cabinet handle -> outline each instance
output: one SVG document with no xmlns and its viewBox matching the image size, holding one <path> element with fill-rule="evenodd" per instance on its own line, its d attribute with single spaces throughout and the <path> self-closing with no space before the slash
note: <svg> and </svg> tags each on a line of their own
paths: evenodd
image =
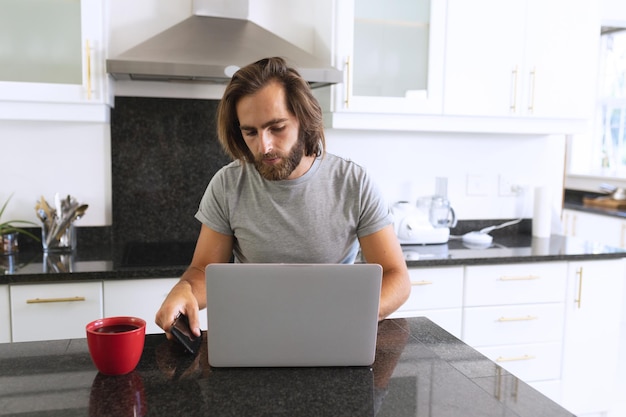
<svg viewBox="0 0 626 417">
<path fill-rule="evenodd" d="M 43 299 L 39 298 L 25 300 L 27 304 L 48 303 L 66 302 L 70 302 L 85 301 L 85 297 L 80 296 L 77 296 L 73 297 L 51 298 L 45 298 Z"/>
<path fill-rule="evenodd" d="M 525 355 L 514 357 L 501 357 L 496 358 L 495 362 L 506 362 L 519 361 L 530 360 L 535 359 L 535 356 L 534 356 L 526 354 Z"/>
<path fill-rule="evenodd" d="M 522 281 L 539 279 L 541 277 L 539 276 L 533 275 L 530 275 L 526 276 L 502 276 L 498 278 L 498 280 L 503 281 Z"/>
<path fill-rule="evenodd" d="M 505 322 L 524 321 L 530 321 L 538 319 L 538 317 L 529 315 L 528 316 L 518 317 L 501 317 L 496 321 L 501 322 Z"/>
<path fill-rule="evenodd" d="M 516 65 L 515 67 L 512 71 L 511 77 L 512 89 L 511 98 L 512 100 L 510 106 L 510 110 L 512 113 L 516 113 L 517 91 L 518 68 Z"/>
<path fill-rule="evenodd" d="M 92 99 L 92 84 L 91 55 L 91 51 L 90 44 L 89 40 L 86 40 L 85 48 L 86 62 L 86 87 L 87 99 L 90 100 Z"/>
<path fill-rule="evenodd" d="M 350 99 L 352 92 L 352 88 L 351 65 L 351 58 L 352 57 L 348 56 L 345 62 L 346 74 L 346 85 L 345 94 L 346 94 L 344 102 L 346 110 L 347 109 L 348 109 L 350 105 Z"/>
<path fill-rule="evenodd" d="M 529 76 L 530 84 L 529 99 L 528 110 L 531 115 L 534 111 L 535 88 L 536 71 L 535 67 L 530 71 Z"/>
<path fill-rule="evenodd" d="M 411 281 L 411 285 L 414 286 L 427 285 L 431 285 L 434 283 L 431 281 L 422 280 L 420 281 Z"/>
<path fill-rule="evenodd" d="M 577 274 L 579 280 L 578 289 L 578 297 L 575 301 L 577 304 L 577 308 L 579 309 L 581 308 L 582 294 L 583 273 L 583 268 L 581 267 L 576 270 L 576 276 Z"/>
</svg>

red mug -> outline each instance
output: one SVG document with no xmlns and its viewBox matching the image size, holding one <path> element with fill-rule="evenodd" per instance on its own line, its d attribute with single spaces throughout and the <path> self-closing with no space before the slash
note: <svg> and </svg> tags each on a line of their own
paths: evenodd
<svg viewBox="0 0 626 417">
<path fill-rule="evenodd" d="M 142 318 L 130 317 L 109 317 L 93 321 L 86 325 L 86 330 L 88 346 L 93 363 L 100 372 L 107 375 L 122 375 L 127 374 L 134 370 L 140 359 L 144 348 L 146 322 Z"/>
</svg>

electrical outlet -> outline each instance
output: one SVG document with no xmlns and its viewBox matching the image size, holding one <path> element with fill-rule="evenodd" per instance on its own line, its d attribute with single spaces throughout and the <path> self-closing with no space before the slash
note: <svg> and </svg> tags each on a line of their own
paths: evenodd
<svg viewBox="0 0 626 417">
<path fill-rule="evenodd" d="M 516 183 L 512 178 L 502 174 L 499 174 L 499 196 L 513 196 L 517 195 L 517 189 L 518 187 Z"/>
</svg>

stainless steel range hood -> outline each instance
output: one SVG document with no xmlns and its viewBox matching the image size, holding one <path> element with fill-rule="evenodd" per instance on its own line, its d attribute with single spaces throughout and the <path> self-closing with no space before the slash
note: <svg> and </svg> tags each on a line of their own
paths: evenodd
<svg viewBox="0 0 626 417">
<path fill-rule="evenodd" d="M 230 79 L 232 67 L 241 67 L 260 59 L 271 56 L 281 56 L 297 69 L 313 88 L 343 82 L 343 72 L 323 63 L 319 59 L 249 20 L 228 18 L 200 16 L 193 16 L 185 20 L 106 62 L 107 70 L 116 80 L 181 81 L 194 81 L 225 84 Z"/>
</svg>

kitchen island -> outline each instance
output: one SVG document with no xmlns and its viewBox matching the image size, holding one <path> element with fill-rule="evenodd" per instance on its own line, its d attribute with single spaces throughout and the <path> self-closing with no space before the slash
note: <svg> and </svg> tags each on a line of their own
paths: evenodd
<svg viewBox="0 0 626 417">
<path fill-rule="evenodd" d="M 147 335 L 143 354 L 137 369 L 127 376 L 109 377 L 98 373 L 90 359 L 85 339 L 0 344 L 0 409 L 4 415 L 71 416 L 192 416 L 196 415 L 237 416 L 258 415 L 313 416 L 377 416 L 486 417 L 493 416 L 564 417 L 572 414 L 429 320 L 421 318 L 385 320 L 379 324 L 376 358 L 372 367 L 304 368 L 212 368 L 208 365 L 206 343 L 196 357 L 185 353 L 161 334 Z"/>
</svg>

